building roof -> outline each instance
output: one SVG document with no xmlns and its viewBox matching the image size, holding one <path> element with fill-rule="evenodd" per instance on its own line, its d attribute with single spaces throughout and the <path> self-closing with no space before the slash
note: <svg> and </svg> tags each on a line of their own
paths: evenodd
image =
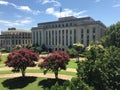
<svg viewBox="0 0 120 90">
<path fill-rule="evenodd" d="M 9 32 L 13 33 L 11 32 L 32 32 L 29 30 L 25 30 L 13 28 L 8 28 L 8 30 L 7 31 L 3 31 L 0 33 L 5 33 Z"/>
</svg>

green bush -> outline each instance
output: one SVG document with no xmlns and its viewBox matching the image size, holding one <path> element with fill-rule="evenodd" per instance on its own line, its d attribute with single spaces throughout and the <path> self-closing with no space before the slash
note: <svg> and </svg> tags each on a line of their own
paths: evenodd
<svg viewBox="0 0 120 90">
<path fill-rule="evenodd" d="M 78 52 L 73 48 L 67 48 L 66 51 L 70 56 L 72 58 L 76 57 L 78 54 Z"/>
</svg>

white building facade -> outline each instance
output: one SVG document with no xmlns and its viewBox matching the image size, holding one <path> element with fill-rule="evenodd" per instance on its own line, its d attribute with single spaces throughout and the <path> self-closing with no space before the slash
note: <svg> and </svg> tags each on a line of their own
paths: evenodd
<svg viewBox="0 0 120 90">
<path fill-rule="evenodd" d="M 36 45 L 42 46 L 43 44 L 49 48 L 49 49 L 56 50 L 63 50 L 67 48 L 68 46 L 72 45 L 77 42 L 79 42 L 85 45 L 86 46 L 88 46 L 89 45 L 91 41 L 97 41 L 101 39 L 105 34 L 106 27 L 102 22 L 98 21 L 96 21 L 90 17 L 78 18 L 71 16 L 69 17 L 65 17 L 61 18 L 60 17 L 58 21 L 48 22 L 43 23 L 39 23 L 37 27 L 34 27 L 31 29 L 32 33 L 32 43 L 33 45 L 38 44 Z"/>
<path fill-rule="evenodd" d="M 9 28 L 8 31 L 5 31 L 1 32 L 0 39 L 0 48 L 4 48 L 8 51 L 10 51 L 15 47 L 17 46 L 15 45 L 22 45 L 20 46 L 24 47 L 28 44 L 31 44 L 32 42 L 32 34 L 30 30 L 29 31 L 27 30 L 16 30 L 16 28 Z"/>
</svg>

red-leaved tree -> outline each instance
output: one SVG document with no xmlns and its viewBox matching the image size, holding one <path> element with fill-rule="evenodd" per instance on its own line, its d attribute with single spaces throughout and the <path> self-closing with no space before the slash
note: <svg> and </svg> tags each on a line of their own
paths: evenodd
<svg viewBox="0 0 120 90">
<path fill-rule="evenodd" d="M 13 70 L 16 71 L 20 71 L 20 69 L 22 73 L 22 77 L 25 77 L 25 71 L 27 67 L 34 67 L 36 65 L 35 62 L 36 61 L 38 61 L 39 57 L 39 55 L 38 54 L 33 52 L 30 50 L 23 48 L 22 48 L 18 50 L 15 50 L 8 55 L 7 59 L 6 63 L 5 61 L 6 66 L 11 67 L 13 67 Z"/>
<path fill-rule="evenodd" d="M 54 71 L 55 77 L 57 80 L 58 78 L 58 71 L 62 69 L 65 70 L 66 70 L 66 65 L 68 64 L 69 60 L 69 55 L 64 51 L 54 51 L 53 53 L 48 56 L 44 58 L 43 57 L 44 61 L 39 64 L 39 67 L 42 69 L 44 69 L 44 74 L 46 74 L 48 70 L 49 72 L 51 70 L 53 73 Z"/>
</svg>

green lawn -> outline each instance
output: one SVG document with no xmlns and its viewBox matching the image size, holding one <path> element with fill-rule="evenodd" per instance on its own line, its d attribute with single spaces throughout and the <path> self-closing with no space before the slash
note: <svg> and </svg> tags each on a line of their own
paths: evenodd
<svg viewBox="0 0 120 90">
<path fill-rule="evenodd" d="M 75 68 L 76 69 L 77 68 L 77 64 L 75 59 L 70 59 L 69 64 L 68 63 L 67 68 Z"/>
<path fill-rule="evenodd" d="M 7 58 L 7 55 L 2 55 L 2 61 L 0 63 L 0 67 L 5 67 L 4 61 L 5 62 Z"/>
<path fill-rule="evenodd" d="M 1 82 L 0 86 L 0 90 L 45 90 L 45 88 L 51 88 L 56 82 L 56 80 L 54 79 L 47 78 L 49 79 L 42 78 L 39 78 L 32 76 L 34 77 L 28 77 L 24 79 L 20 77 L 14 78 L 0 78 L 0 84 Z M 67 68 L 77 68 L 77 63 L 76 65 L 75 60 L 70 60 L 69 65 L 68 63 Z M 27 73 L 43 73 L 43 71 L 38 69 L 33 69 L 35 70 L 31 69 L 27 69 L 26 72 Z M 69 75 L 74 76 L 76 76 L 76 73 L 75 72 L 63 71 L 59 71 L 59 74 Z M 3 55 L 2 58 L 2 62 L 0 62 L 0 67 L 5 67 L 5 64 L 4 63 L 7 58 L 7 55 Z M 8 70 L 4 71 L 0 71 L 0 74 L 11 74 L 14 73 Z M 63 80 L 59 79 L 57 82 L 61 85 L 67 80 Z M 54 72 L 50 72 L 50 71 L 47 73 L 52 73 Z"/>
<path fill-rule="evenodd" d="M 58 80 L 47 78 L 48 79 L 42 78 L 32 77 L 20 78 L 22 77 L 18 77 L 16 78 L 4 78 L 0 79 L 0 84 L 1 82 L 0 86 L 0 90 L 45 90 L 45 88 L 49 88 L 46 90 L 48 90 L 57 82 L 58 82 L 60 86 L 61 85 L 67 80 L 58 79 Z"/>
<path fill-rule="evenodd" d="M 70 61 L 68 65 L 67 64 L 67 68 L 77 68 L 77 63 L 75 63 L 76 59 L 70 59 Z M 5 62 L 7 58 L 7 55 L 2 55 L 2 61 L 0 63 L 0 67 L 5 67 L 4 61 Z"/>
</svg>

